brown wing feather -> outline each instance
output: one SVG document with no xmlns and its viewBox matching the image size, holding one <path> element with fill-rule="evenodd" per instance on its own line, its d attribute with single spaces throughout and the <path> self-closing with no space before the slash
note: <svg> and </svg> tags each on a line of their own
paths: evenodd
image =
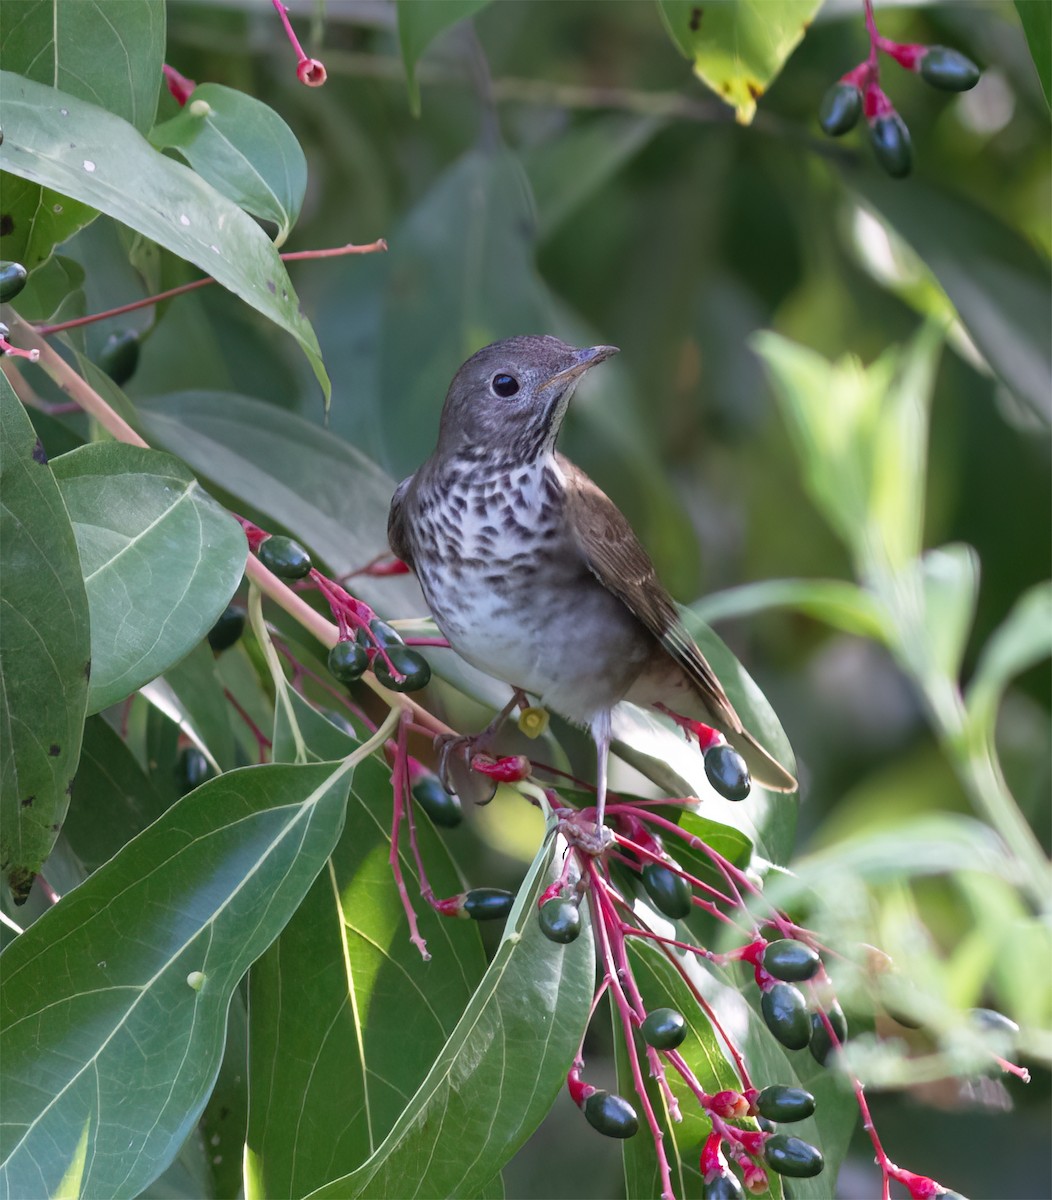
<svg viewBox="0 0 1052 1200">
<path fill-rule="evenodd" d="M 567 503 L 572 526 L 580 551 L 593 574 L 629 608 L 658 639 L 669 654 L 684 671 L 714 717 L 736 732 L 742 730 L 742 724 L 716 676 L 682 622 L 674 602 L 658 577 L 651 559 L 620 510 L 582 470 L 560 455 L 559 464 L 567 479 Z"/>
<path fill-rule="evenodd" d="M 415 476 L 410 476 L 401 482 L 395 490 L 389 510 L 387 531 L 390 548 L 397 558 L 413 568 L 412 554 L 406 524 L 404 499 Z"/>
</svg>

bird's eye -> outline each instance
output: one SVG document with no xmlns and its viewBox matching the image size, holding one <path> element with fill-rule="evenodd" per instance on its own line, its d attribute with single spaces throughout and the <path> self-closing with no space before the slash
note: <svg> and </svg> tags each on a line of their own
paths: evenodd
<svg viewBox="0 0 1052 1200">
<path fill-rule="evenodd" d="M 503 398 L 508 398 L 516 394 L 520 388 L 519 382 L 511 375 L 504 373 L 499 373 L 493 377 L 491 385 L 494 392 L 499 396 Z"/>
</svg>

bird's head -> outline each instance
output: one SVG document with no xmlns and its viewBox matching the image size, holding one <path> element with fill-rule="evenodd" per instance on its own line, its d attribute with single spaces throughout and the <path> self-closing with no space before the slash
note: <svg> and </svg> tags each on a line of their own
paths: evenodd
<svg viewBox="0 0 1052 1200">
<path fill-rule="evenodd" d="M 450 386 L 442 413 L 439 446 L 441 452 L 466 454 L 481 458 L 495 454 L 514 462 L 527 462 L 552 449 L 575 386 L 586 370 L 618 352 L 616 347 L 602 345 L 578 350 L 551 336 L 531 335 L 510 338 L 486 346 L 461 365 Z"/>
</svg>

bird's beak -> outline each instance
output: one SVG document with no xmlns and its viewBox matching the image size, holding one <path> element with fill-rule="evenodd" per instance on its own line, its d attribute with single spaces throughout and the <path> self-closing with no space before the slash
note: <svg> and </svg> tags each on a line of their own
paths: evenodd
<svg viewBox="0 0 1052 1200">
<path fill-rule="evenodd" d="M 601 345 L 573 351 L 572 364 L 546 381 L 545 387 L 574 380 L 580 377 L 585 371 L 618 353 L 620 348 L 607 345 Z"/>
</svg>

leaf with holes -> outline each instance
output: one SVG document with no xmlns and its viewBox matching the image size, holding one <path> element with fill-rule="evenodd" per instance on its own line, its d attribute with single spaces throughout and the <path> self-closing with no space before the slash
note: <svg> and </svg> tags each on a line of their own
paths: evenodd
<svg viewBox="0 0 1052 1200">
<path fill-rule="evenodd" d="M 0 573 L 4 579 L 0 613 L 0 863 L 16 899 L 23 900 L 34 877 L 50 851 L 69 805 L 69 792 L 79 759 L 87 694 L 90 645 L 88 606 L 73 529 L 58 486 L 28 418 L 5 375 L 0 375 L 0 439 L 4 445 L 0 481 Z"/>
</svg>

